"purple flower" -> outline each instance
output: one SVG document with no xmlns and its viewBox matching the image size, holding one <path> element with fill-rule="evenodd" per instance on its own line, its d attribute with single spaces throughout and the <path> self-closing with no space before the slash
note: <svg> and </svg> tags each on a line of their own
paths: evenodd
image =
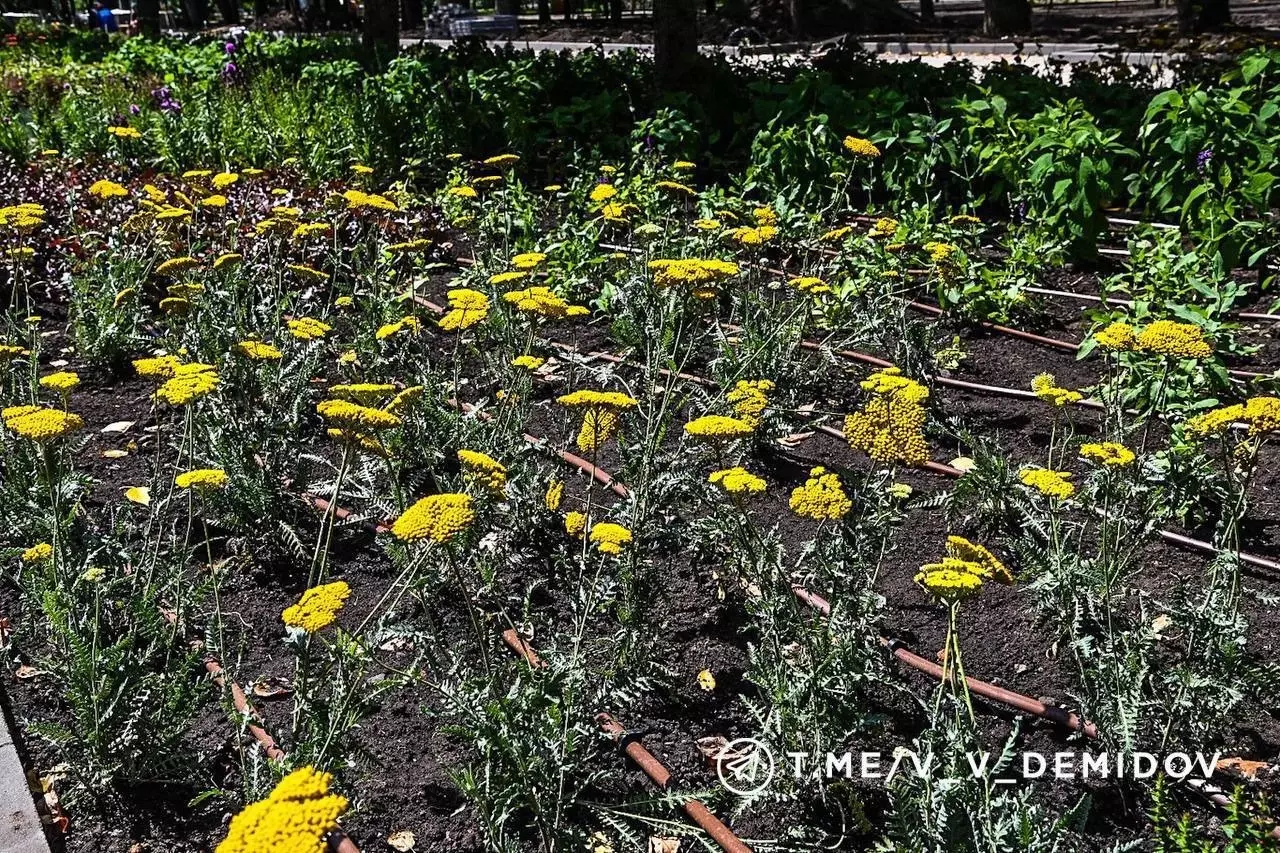
<svg viewBox="0 0 1280 853">
<path fill-rule="evenodd" d="M 1196 168 L 1199 173 L 1203 175 L 1214 155 L 1212 148 L 1200 151 L 1196 157 Z"/>
<path fill-rule="evenodd" d="M 141 111 L 141 107 L 136 104 L 132 104 L 129 108 L 130 113 L 135 116 L 139 115 Z"/>
<path fill-rule="evenodd" d="M 236 53 L 237 48 L 234 42 L 226 42 L 224 45 L 224 52 L 228 55 Z"/>
<path fill-rule="evenodd" d="M 222 74 L 224 78 L 232 79 L 238 75 L 238 66 L 233 62 L 228 62 L 223 69 Z"/>
</svg>

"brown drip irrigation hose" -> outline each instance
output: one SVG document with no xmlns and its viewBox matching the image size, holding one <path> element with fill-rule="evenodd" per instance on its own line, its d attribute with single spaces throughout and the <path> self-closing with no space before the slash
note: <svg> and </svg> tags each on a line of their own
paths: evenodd
<svg viewBox="0 0 1280 853">
<path fill-rule="evenodd" d="M 600 713 L 595 719 L 601 730 L 608 735 L 645 774 L 659 790 L 665 793 L 671 788 L 672 774 L 659 760 L 636 739 L 628 739 L 626 728 L 608 713 Z M 698 800 L 690 798 L 681 805 L 685 813 L 727 853 L 751 853 L 751 849 L 745 844 L 718 818 Z M 502 638 L 513 651 L 527 662 L 532 669 L 540 669 L 547 666 L 533 647 L 514 629 L 503 630 Z"/>
</svg>

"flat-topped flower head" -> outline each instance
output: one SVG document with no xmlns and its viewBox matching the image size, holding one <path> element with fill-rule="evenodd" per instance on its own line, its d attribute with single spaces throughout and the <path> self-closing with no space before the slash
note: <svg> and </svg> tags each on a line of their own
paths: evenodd
<svg viewBox="0 0 1280 853">
<path fill-rule="evenodd" d="M 177 276 L 199 267 L 200 263 L 196 258 L 188 256 L 181 256 L 168 259 L 160 264 L 155 271 L 157 275 L 164 276 Z"/>
<path fill-rule="evenodd" d="M 508 168 L 513 166 L 521 160 L 520 156 L 512 153 L 504 153 L 487 158 L 483 162 L 483 164 L 494 168 Z"/>
<path fill-rule="evenodd" d="M 757 428 L 762 424 L 763 415 L 768 406 L 768 393 L 774 390 L 775 384 L 770 380 L 739 380 L 726 396 L 727 401 L 733 409 L 735 417 Z"/>
<path fill-rule="evenodd" d="M 113 198 L 128 197 L 129 193 L 123 186 L 110 180 L 103 179 L 95 182 L 89 187 L 88 191 L 90 195 L 101 200 L 105 200 Z"/>
<path fill-rule="evenodd" d="M 81 384 L 78 374 L 68 371 L 60 371 L 40 378 L 39 383 L 41 387 L 56 391 L 61 394 L 67 395 Z"/>
<path fill-rule="evenodd" d="M 298 340 L 309 341 L 322 339 L 332 331 L 332 327 L 320 320 L 312 318 L 300 318 L 287 321 L 287 325 L 290 335 Z"/>
<path fill-rule="evenodd" d="M 554 480 L 549 485 L 544 496 L 544 505 L 548 511 L 554 512 L 558 510 L 562 502 L 563 498 L 565 485 L 563 481 L 559 480 Z"/>
<path fill-rule="evenodd" d="M 1083 401 L 1083 395 L 1078 392 L 1061 387 L 1056 384 L 1055 375 L 1048 373 L 1041 373 L 1032 379 L 1031 388 L 1038 398 L 1057 408 L 1075 404 Z"/>
<path fill-rule="evenodd" d="M 660 288 L 684 288 L 698 299 L 711 299 L 716 296 L 718 285 L 730 278 L 739 274 L 741 268 L 736 263 L 715 259 L 659 259 L 648 262 L 649 269 L 653 272 L 655 285 Z"/>
<path fill-rule="evenodd" d="M 265 853 L 271 851 L 294 853 L 324 853 L 328 845 L 328 837 L 337 827 L 337 820 L 347 808 L 347 798 L 329 793 L 331 774 L 320 772 L 311 767 L 304 767 L 285 776 L 265 800 L 249 804 L 231 820 L 227 836 L 218 846 L 215 853 Z"/>
<path fill-rule="evenodd" d="M 1045 496 L 1061 500 L 1069 499 L 1075 492 L 1075 486 L 1069 481 L 1073 475 L 1069 472 L 1056 471 L 1043 468 L 1025 468 L 1018 475 L 1023 484 Z"/>
<path fill-rule="evenodd" d="M 358 403 L 367 406 L 376 405 L 396 393 L 396 386 L 389 383 L 345 383 L 332 386 L 330 392 L 334 397 Z"/>
<path fill-rule="evenodd" d="M 766 489 L 766 483 L 764 479 L 751 473 L 741 466 L 714 471 L 708 476 L 708 481 L 717 486 L 731 496 L 753 496 L 763 494 Z"/>
<path fill-rule="evenodd" d="M 1212 355 L 1212 347 L 1204 337 L 1203 329 L 1197 325 L 1166 320 L 1157 320 L 1146 327 L 1136 336 L 1135 347 L 1138 351 L 1183 358 L 1203 359 Z"/>
<path fill-rule="evenodd" d="M 347 582 L 337 581 L 308 589 L 302 594 L 297 603 L 290 606 L 282 612 L 282 619 L 287 626 L 300 629 L 309 634 L 315 633 L 330 625 L 336 618 L 351 593 Z"/>
<path fill-rule="evenodd" d="M 635 408 L 638 404 L 634 398 L 622 392 L 582 389 L 557 397 L 557 402 L 569 408 L 587 409 L 598 408 L 620 412 Z"/>
<path fill-rule="evenodd" d="M 875 461 L 920 466 L 929 460 L 929 447 L 923 431 L 927 413 L 922 403 L 928 398 L 928 389 L 916 381 L 902 375 L 897 368 L 887 368 L 873 374 L 860 384 L 874 395 L 861 411 L 849 414 L 845 419 L 844 435 L 851 447 L 865 453 Z"/>
<path fill-rule="evenodd" d="M 391 413 L 341 399 L 328 399 L 317 404 L 317 411 L 325 421 L 341 429 L 359 432 L 388 430 L 401 426 L 403 422 L 401 418 Z"/>
<path fill-rule="evenodd" d="M 487 317 L 490 309 L 490 300 L 487 294 L 473 289 L 465 288 L 450 289 L 446 294 L 450 308 L 437 323 L 444 331 L 461 331 L 477 325 Z"/>
<path fill-rule="evenodd" d="M 1200 439 L 1223 434 L 1234 424 L 1248 425 L 1250 436 L 1267 435 L 1280 431 L 1280 398 L 1265 396 L 1251 398 L 1244 403 L 1220 407 L 1190 418 L 1185 425 L 1185 430 L 1191 438 Z"/>
<path fill-rule="evenodd" d="M 442 544 L 448 542 L 469 528 L 475 517 L 471 497 L 465 494 L 446 493 L 429 496 L 418 501 L 393 522 L 392 532 L 395 537 L 403 541 L 413 542 L 427 540 Z"/>
<path fill-rule="evenodd" d="M 597 203 L 603 203 L 617 196 L 618 192 L 617 188 L 611 184 L 607 183 L 598 183 L 589 194 L 590 201 Z"/>
<path fill-rule="evenodd" d="M 1084 458 L 1107 467 L 1125 467 L 1133 463 L 1136 458 L 1134 452 L 1122 444 L 1114 442 L 1099 442 L 1095 443 L 1083 443 L 1080 449 L 1080 455 Z"/>
<path fill-rule="evenodd" d="M 689 437 L 710 442 L 725 442 L 750 437 L 755 431 L 755 426 L 746 420 L 722 415 L 705 415 L 685 424 L 684 431 Z"/>
<path fill-rule="evenodd" d="M 547 361 L 543 358 L 527 354 L 518 356 L 512 360 L 511 365 L 514 367 L 521 368 L 530 371 L 536 371 Z"/>
<path fill-rule="evenodd" d="M 852 505 L 837 475 L 826 471 L 824 467 L 819 466 L 812 469 L 809 478 L 804 485 L 793 490 L 789 502 L 790 507 L 797 515 L 819 521 L 842 519 L 851 509 Z"/>
<path fill-rule="evenodd" d="M 84 421 L 80 416 L 60 410 L 31 405 L 4 408 L 0 413 L 0 419 L 10 432 L 39 444 L 43 444 L 67 436 L 84 428 Z"/>
<path fill-rule="evenodd" d="M 984 546 L 959 536 L 948 536 L 946 547 L 947 556 L 957 560 L 982 566 L 981 576 L 992 578 L 1003 584 L 1010 585 L 1014 584 L 1014 579 L 1007 567 Z"/>
<path fill-rule="evenodd" d="M 946 603 L 955 603 L 970 597 L 980 590 L 986 572 L 984 567 L 978 563 L 947 557 L 939 563 L 922 565 L 920 572 L 915 576 L 915 582 L 940 601 Z"/>
<path fill-rule="evenodd" d="M 518 271 L 529 271 L 537 269 L 545 263 L 547 259 L 547 254 L 539 252 L 526 252 L 515 255 L 511 259 L 511 266 Z"/>
<path fill-rule="evenodd" d="M 845 137 L 842 143 L 845 150 L 850 154 L 856 157 L 866 159 L 875 159 L 881 156 L 881 150 L 873 143 L 866 139 L 850 135 Z"/>
<path fill-rule="evenodd" d="M 30 564 L 39 563 L 49 560 L 53 555 L 53 548 L 51 544 L 46 542 L 42 542 L 23 551 L 20 558 L 23 563 Z"/>
<path fill-rule="evenodd" d="M 589 541 L 594 544 L 601 553 L 612 555 L 620 555 L 625 547 L 631 544 L 633 538 L 630 529 L 618 524 L 609 522 L 601 522 L 592 527 L 589 536 Z"/>
<path fill-rule="evenodd" d="M 457 457 L 466 478 L 469 482 L 476 483 L 494 495 L 503 495 L 507 481 L 507 468 L 495 459 L 483 452 L 466 449 L 460 449 L 457 453 Z"/>
<path fill-rule="evenodd" d="M 579 449 L 587 453 L 597 452 L 613 434 L 616 430 L 619 420 L 619 414 L 617 410 L 602 408 L 591 408 L 583 411 L 583 419 L 576 437 L 576 443 Z"/>
<path fill-rule="evenodd" d="M 545 286 L 533 286 L 525 289 L 503 293 L 503 300 L 512 305 L 521 312 L 551 319 L 556 319 L 586 315 L 589 311 L 585 307 L 572 305 Z"/>
<path fill-rule="evenodd" d="M 169 379 L 173 377 L 181 365 L 180 361 L 174 356 L 165 355 L 134 360 L 132 363 L 136 373 L 140 376 Z"/>
<path fill-rule="evenodd" d="M 757 247 L 769 242 L 776 238 L 779 232 L 777 227 L 772 225 L 762 225 L 754 227 L 744 226 L 731 229 L 726 233 L 726 237 L 744 247 Z"/>
<path fill-rule="evenodd" d="M 179 365 L 174 369 L 173 376 L 158 388 L 154 395 L 156 399 L 173 406 L 184 406 L 189 405 L 211 394 L 220 385 L 220 378 L 212 365 L 197 363 Z"/>
<path fill-rule="evenodd" d="M 586 515 L 579 511 L 569 511 L 564 518 L 564 524 L 565 530 L 568 535 L 577 539 L 581 539 L 586 529 L 587 519 Z"/>
<path fill-rule="evenodd" d="M 282 359 L 282 353 L 278 348 L 260 341 L 248 340 L 235 344 L 233 350 L 238 354 L 251 360 L 260 361 L 278 361 Z"/>
<path fill-rule="evenodd" d="M 223 489 L 228 485 L 229 479 L 225 471 L 221 469 L 196 469 L 180 473 L 175 479 L 175 484 L 178 488 L 187 489 L 195 489 L 199 491 L 210 491 Z"/>
</svg>

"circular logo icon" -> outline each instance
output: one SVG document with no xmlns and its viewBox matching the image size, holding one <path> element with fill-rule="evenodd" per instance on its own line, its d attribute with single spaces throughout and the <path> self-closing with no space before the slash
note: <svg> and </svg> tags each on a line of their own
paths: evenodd
<svg viewBox="0 0 1280 853">
<path fill-rule="evenodd" d="M 715 760 L 718 777 L 726 789 L 740 796 L 751 796 L 759 793 L 769 786 L 775 771 L 775 762 L 772 753 L 764 743 L 753 738 L 738 738 L 728 743 L 718 751 Z"/>
</svg>

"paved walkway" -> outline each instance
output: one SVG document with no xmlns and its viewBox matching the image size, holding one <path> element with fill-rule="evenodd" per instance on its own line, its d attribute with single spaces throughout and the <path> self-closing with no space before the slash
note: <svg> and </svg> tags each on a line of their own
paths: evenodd
<svg viewBox="0 0 1280 853">
<path fill-rule="evenodd" d="M 7 714 L 0 713 L 0 850 L 4 853 L 51 853 L 28 785 L 12 732 L 8 724 Z"/>
</svg>

